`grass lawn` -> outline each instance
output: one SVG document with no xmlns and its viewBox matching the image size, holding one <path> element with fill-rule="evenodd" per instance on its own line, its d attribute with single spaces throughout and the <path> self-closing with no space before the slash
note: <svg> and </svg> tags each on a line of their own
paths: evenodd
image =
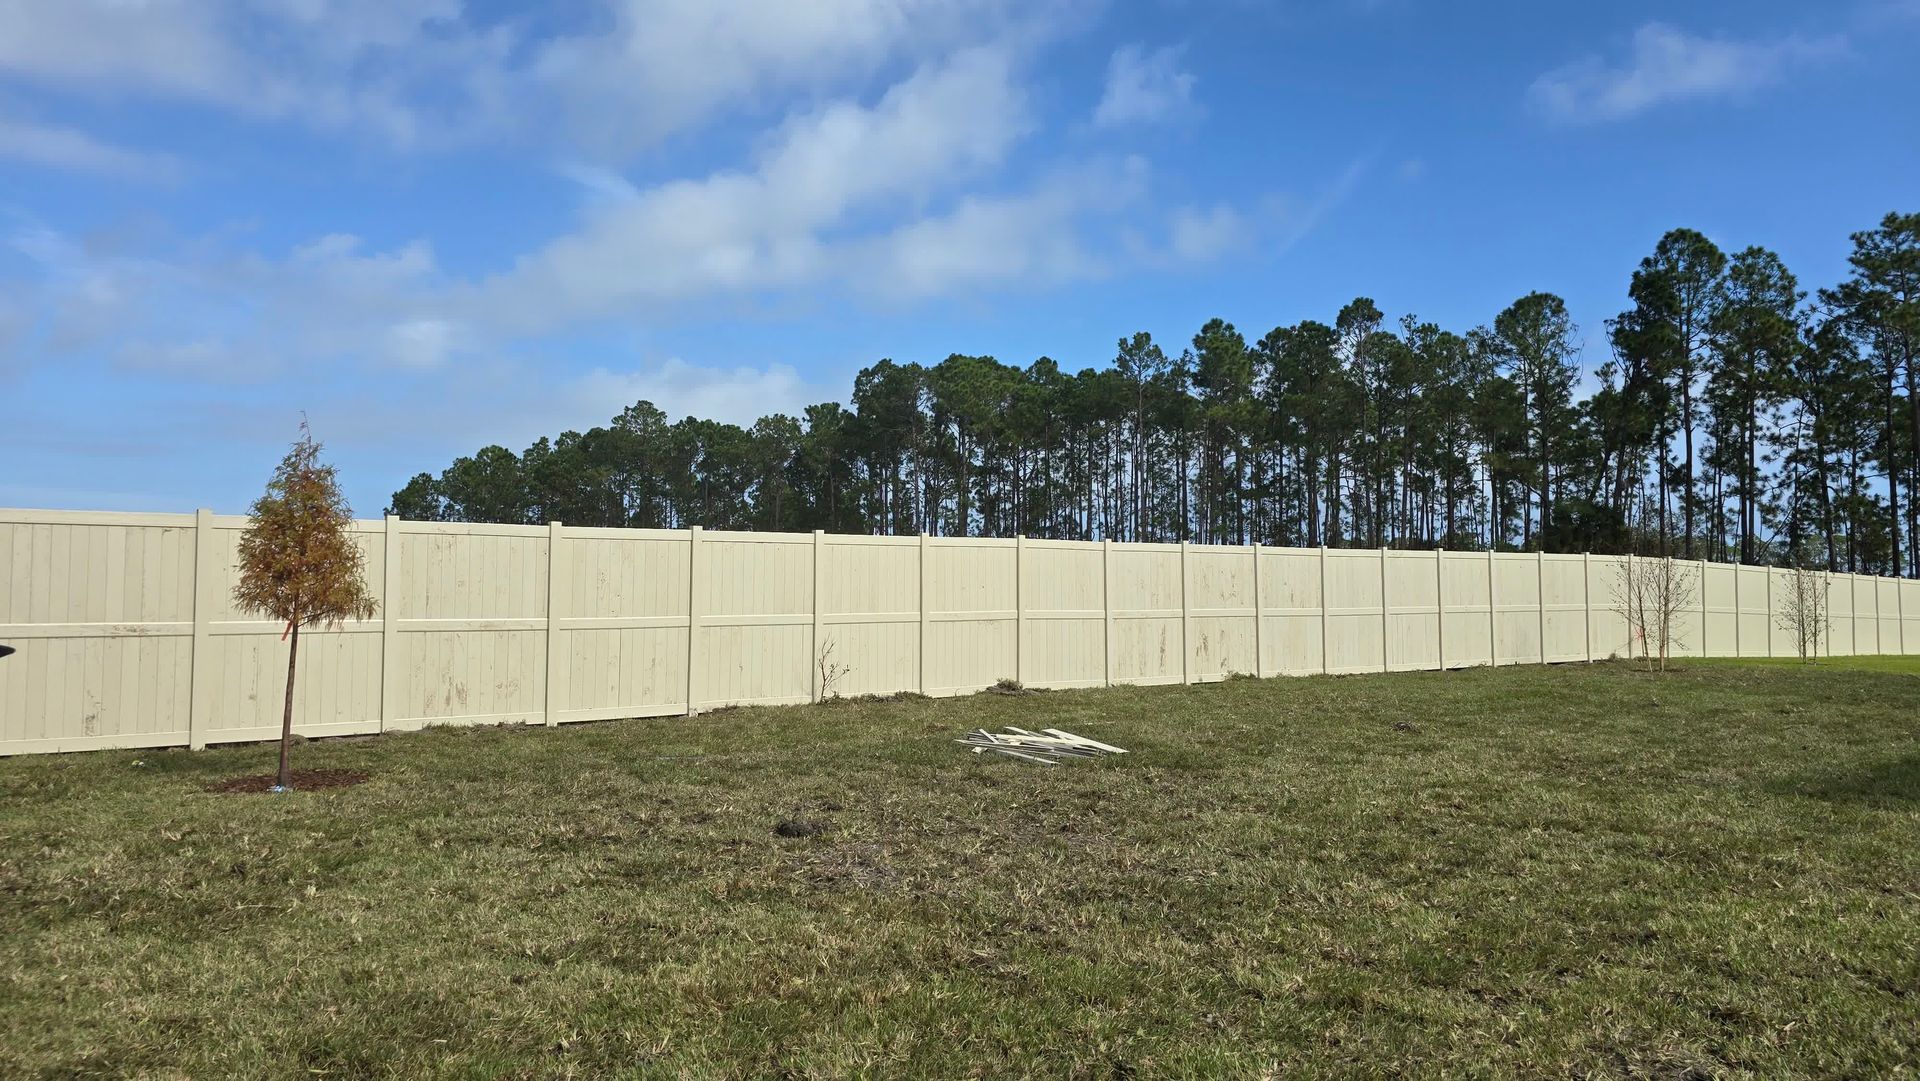
<svg viewBox="0 0 1920 1081">
<path fill-rule="evenodd" d="M 271 768 L 270 748 L 97 753 L 0 761 L 0 1076 L 301 1077 L 1456 1075 L 1713 1077 L 1910 1076 L 1920 1058 L 1920 683 L 1917 657 L 1885 666 L 1690 664 L 1657 679 L 1613 664 L 826 705 L 549 729 L 451 729 L 299 746 L 295 765 L 368 771 L 365 785 L 282 796 L 208 793 L 210 783 Z M 976 758 L 947 741 L 964 728 L 1066 727 L 1134 750 L 1129 757 L 1054 767 Z M 776 836 L 775 824 L 797 814 L 829 825 L 816 837 Z"/>
</svg>

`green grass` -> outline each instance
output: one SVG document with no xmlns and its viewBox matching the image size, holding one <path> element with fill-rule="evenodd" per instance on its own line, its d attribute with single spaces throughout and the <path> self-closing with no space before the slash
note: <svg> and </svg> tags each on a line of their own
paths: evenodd
<svg viewBox="0 0 1920 1081">
<path fill-rule="evenodd" d="M 270 768 L 269 748 L 105 753 L 0 761 L 0 1076 L 300 1077 L 903 1076 L 1898 1076 L 1920 1060 L 1920 700 L 1912 658 L 1895 675 L 1848 666 L 1688 664 L 1661 678 L 1609 664 L 832 705 L 549 729 L 450 729 L 297 747 L 297 765 L 371 771 L 360 788 L 279 796 L 205 794 L 211 781 Z M 1063 727 L 1132 748 L 1130 757 L 1050 768 L 970 756 L 947 740 L 964 727 Z M 824 835 L 783 839 L 772 826 L 796 812 L 831 823 Z"/>
<path fill-rule="evenodd" d="M 1857 656 L 1821 657 L 1808 662 L 1795 658 L 1729 658 L 1709 660 L 1703 663 L 1720 664 L 1786 666 L 1888 673 L 1920 676 L 1920 656 L 1861 655 Z"/>
</svg>

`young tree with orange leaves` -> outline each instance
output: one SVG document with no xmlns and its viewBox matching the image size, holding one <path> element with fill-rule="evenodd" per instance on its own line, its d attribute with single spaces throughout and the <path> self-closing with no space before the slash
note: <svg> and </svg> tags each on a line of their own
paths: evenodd
<svg viewBox="0 0 1920 1081">
<path fill-rule="evenodd" d="M 239 578 L 233 599 L 241 609 L 264 614 L 286 624 L 290 643 L 276 789 L 291 790 L 290 752 L 299 633 L 302 627 L 323 624 L 334 627 L 349 619 L 371 619 L 378 607 L 363 582 L 364 554 L 353 539 L 351 510 L 339 488 L 335 467 L 319 463 L 320 449 L 303 420 L 300 435 L 249 512 L 251 520 L 239 544 Z"/>
</svg>

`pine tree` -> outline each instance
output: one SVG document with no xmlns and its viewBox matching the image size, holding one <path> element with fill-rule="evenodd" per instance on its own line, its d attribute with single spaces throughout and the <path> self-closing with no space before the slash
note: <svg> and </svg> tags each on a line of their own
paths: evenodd
<svg viewBox="0 0 1920 1081">
<path fill-rule="evenodd" d="M 291 790 L 290 753 L 300 628 L 370 619 L 378 609 L 364 582 L 364 553 L 352 538 L 352 514 L 339 488 L 335 467 L 319 463 L 320 448 L 303 420 L 301 433 L 250 510 L 250 521 L 238 547 L 239 579 L 232 594 L 239 609 L 262 614 L 285 624 L 290 644 L 276 785 L 279 790 Z"/>
</svg>

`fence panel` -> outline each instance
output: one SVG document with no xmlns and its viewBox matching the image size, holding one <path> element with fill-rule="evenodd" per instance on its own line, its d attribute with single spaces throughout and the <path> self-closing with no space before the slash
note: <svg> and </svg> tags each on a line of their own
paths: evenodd
<svg viewBox="0 0 1920 1081">
<path fill-rule="evenodd" d="M 248 519 L 237 516 L 207 516 L 200 572 L 209 579 L 201 589 L 203 640 L 195 649 L 204 651 L 195 667 L 195 743 L 238 742 L 278 738 L 283 719 L 287 657 L 286 626 L 237 609 L 231 595 L 238 578 L 238 547 Z M 381 731 L 383 611 L 378 619 L 346 622 L 338 631 L 302 629 L 295 706 L 303 734 L 316 736 L 370 733 Z M 365 585 L 379 598 L 385 575 L 385 531 L 382 522 L 357 522 L 352 535 L 365 560 Z M 448 541 L 465 551 L 462 538 Z"/>
<path fill-rule="evenodd" d="M 1322 633 L 1321 549 L 1261 549 L 1259 587 L 1262 611 L 1260 671 L 1268 674 L 1301 675 L 1325 671 Z"/>
<path fill-rule="evenodd" d="M 1633 653 L 1619 597 L 1624 557 L 792 534 L 444 524 L 391 520 L 355 523 L 369 585 L 383 602 L 376 619 L 303 632 L 295 727 L 305 736 L 370 732 L 436 723 L 559 722 L 701 711 L 730 704 L 803 702 L 829 693 L 968 693 L 1009 677 L 1040 688 L 1216 680 L 1230 675 L 1409 670 L 1602 658 Z M 232 604 L 243 517 L 0 510 L 0 638 L 21 650 L 0 667 L 0 754 L 271 739 L 278 732 L 287 652 L 280 627 Z M 1686 562 L 1677 567 L 1693 594 L 1679 617 L 1675 655 L 1794 656 L 1794 636 L 1781 619 L 1793 576 L 1784 570 Z M 1920 582 L 1832 575 L 1826 653 L 1920 654 Z"/>
<path fill-rule="evenodd" d="M 1551 662 L 1573 662 L 1593 659 L 1591 647 L 1591 622 L 1587 614 L 1592 600 L 1587 581 L 1587 557 L 1581 555 L 1547 554 L 1542 557 L 1539 572 L 1540 588 L 1544 590 L 1545 607 L 1541 624 L 1547 660 Z"/>
<path fill-rule="evenodd" d="M 1432 552 L 1384 552 L 1384 597 L 1386 605 L 1385 631 L 1386 639 L 1385 667 L 1391 671 L 1430 670 L 1439 667 L 1439 651 L 1441 644 L 1441 586 L 1437 560 Z"/>
<path fill-rule="evenodd" d="M 196 536 L 193 515 L 93 515 L 46 513 L 16 521 L 0 514 L 0 638 L 20 651 L 0 664 L 0 749 L 8 753 L 185 744 L 189 737 Z"/>
<path fill-rule="evenodd" d="M 551 722 L 565 722 L 685 712 L 687 705 L 688 616 L 690 601 L 690 541 L 684 531 L 563 528 L 560 532 L 553 597 L 555 662 L 548 665 L 554 681 Z"/>
<path fill-rule="evenodd" d="M 1113 545 L 1110 557 L 1112 566 L 1113 678 L 1116 683 L 1143 684 L 1179 683 L 1185 678 L 1184 666 L 1182 553 L 1179 545 L 1159 544 Z"/>
<path fill-rule="evenodd" d="M 1381 553 L 1377 550 L 1330 550 L 1326 551 L 1328 670 L 1335 673 L 1382 671 L 1385 666 L 1385 645 L 1382 629 L 1385 613 Z"/>
<path fill-rule="evenodd" d="M 1495 554 L 1493 561 L 1497 664 L 1539 663 L 1541 659 L 1540 561 L 1534 554 Z"/>
<path fill-rule="evenodd" d="M 1041 688 L 1098 687 L 1106 682 L 1105 558 L 1102 545 L 1096 542 L 1047 541 L 1028 539 L 1025 543 L 1021 603 L 1024 616 L 1022 680 L 1026 685 Z"/>
<path fill-rule="evenodd" d="M 546 716 L 546 623 L 549 530 L 545 527 L 471 527 L 406 522 L 396 531 L 399 593 L 386 599 L 386 613 L 394 622 L 396 667 L 387 685 L 398 701 L 387 728 L 410 729 L 430 723 L 544 723 Z"/>
<path fill-rule="evenodd" d="M 817 694 L 856 695 L 922 690 L 922 559 L 936 557 L 915 538 L 841 537 L 818 534 L 819 637 L 801 671 L 811 679 L 802 686 Z M 833 676 L 830 688 L 822 681 Z M 824 662 L 829 671 L 818 671 Z"/>
<path fill-rule="evenodd" d="M 931 655 L 929 694 L 958 694 L 983 689 L 1002 679 L 1020 679 L 1018 599 L 1018 540 L 971 538 L 929 538 L 930 576 L 929 646 Z"/>
<path fill-rule="evenodd" d="M 812 645 L 814 548 L 810 536 L 797 534 L 704 532 L 699 546 L 693 595 L 700 603 L 700 631 L 693 649 L 696 669 L 696 710 L 730 705 L 803 703 L 812 699 L 811 666 L 817 662 Z M 914 583 L 913 551 L 908 547 L 904 570 L 909 591 Z M 854 648 L 841 653 L 849 667 L 847 685 L 852 686 Z"/>
<path fill-rule="evenodd" d="M 1590 631 L 1594 659 L 1628 657 L 1637 652 L 1637 645 L 1632 641 L 1624 606 L 1624 592 L 1628 561 L 1625 556 L 1587 556 L 1586 577 L 1590 600 L 1587 621 Z"/>
<path fill-rule="evenodd" d="M 1191 682 L 1218 681 L 1234 674 L 1252 674 L 1256 672 L 1254 549 L 1244 546 L 1191 545 L 1187 553 L 1186 619 L 1191 632 L 1187 671 Z"/>
<path fill-rule="evenodd" d="M 1440 557 L 1442 582 L 1440 597 L 1444 613 L 1442 643 L 1445 667 L 1465 667 L 1491 664 L 1493 659 L 1494 623 L 1490 603 L 1491 561 L 1485 553 L 1443 552 Z"/>
</svg>

